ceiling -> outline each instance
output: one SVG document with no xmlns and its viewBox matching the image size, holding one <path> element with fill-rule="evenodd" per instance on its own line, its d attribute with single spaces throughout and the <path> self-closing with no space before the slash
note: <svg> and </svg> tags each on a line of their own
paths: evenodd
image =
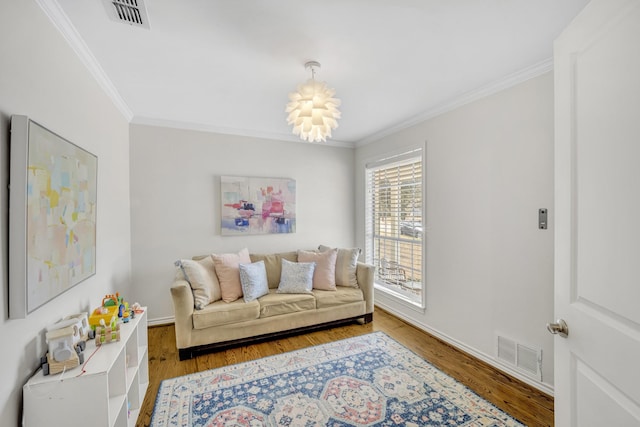
<svg viewBox="0 0 640 427">
<path fill-rule="evenodd" d="M 150 29 L 112 21 L 109 16 L 110 0 L 37 0 L 130 122 L 163 125 L 284 140 L 298 140 L 287 126 L 285 108 L 289 93 L 311 76 L 303 64 L 310 59 L 322 63 L 315 77 L 336 90 L 336 97 L 342 100 L 342 116 L 330 144 L 358 146 L 464 103 L 552 69 L 552 42 L 588 1 L 584 0 L 263 0 L 145 0 Z"/>
</svg>

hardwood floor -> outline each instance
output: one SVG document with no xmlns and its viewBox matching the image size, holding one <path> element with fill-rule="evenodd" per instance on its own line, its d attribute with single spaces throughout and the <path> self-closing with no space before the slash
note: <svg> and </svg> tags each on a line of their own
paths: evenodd
<svg viewBox="0 0 640 427">
<path fill-rule="evenodd" d="M 201 356 L 189 360 L 179 361 L 175 341 L 175 334 L 173 325 L 150 327 L 148 332 L 149 340 L 149 362 L 150 382 L 136 426 L 149 426 L 158 388 L 162 380 L 191 373 L 255 359 L 377 331 L 383 332 L 421 356 L 440 369 L 472 389 L 479 395 L 513 416 L 528 426 L 553 426 L 553 398 L 525 384 L 462 352 L 384 311 L 376 308 L 373 322 L 366 325 L 354 324 L 287 338 L 237 348 Z"/>
</svg>

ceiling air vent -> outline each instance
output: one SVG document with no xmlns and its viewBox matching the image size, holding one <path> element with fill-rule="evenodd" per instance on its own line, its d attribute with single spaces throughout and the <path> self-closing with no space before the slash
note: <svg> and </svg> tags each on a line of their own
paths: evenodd
<svg viewBox="0 0 640 427">
<path fill-rule="evenodd" d="M 150 29 L 148 16 L 144 2 L 144 0 L 103 0 L 104 5 L 110 18 L 115 21 L 139 27 Z"/>
</svg>

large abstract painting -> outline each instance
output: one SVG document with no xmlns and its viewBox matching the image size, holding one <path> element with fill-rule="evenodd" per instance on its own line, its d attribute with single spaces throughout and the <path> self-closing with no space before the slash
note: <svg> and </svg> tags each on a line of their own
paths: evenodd
<svg viewBox="0 0 640 427">
<path fill-rule="evenodd" d="M 22 317 L 96 273 L 97 157 L 23 116 L 12 116 L 11 154 L 10 233 L 10 317 Z"/>
<path fill-rule="evenodd" d="M 261 178 L 255 177 L 221 176 L 221 235 L 229 235 L 295 233 L 296 221 L 296 180 L 285 178 Z"/>
</svg>

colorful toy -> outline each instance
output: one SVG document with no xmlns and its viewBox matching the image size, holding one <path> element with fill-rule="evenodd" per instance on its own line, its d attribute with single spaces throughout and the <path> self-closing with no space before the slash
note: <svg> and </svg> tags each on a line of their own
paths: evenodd
<svg viewBox="0 0 640 427">
<path fill-rule="evenodd" d="M 137 302 L 135 302 L 131 307 L 131 318 L 135 318 L 135 316 L 136 314 L 140 314 L 144 312 L 144 310 L 141 305 Z"/>
<path fill-rule="evenodd" d="M 123 303 L 123 299 L 118 293 L 114 294 L 110 294 L 105 296 L 102 301 L 102 307 L 118 306 Z"/>
<path fill-rule="evenodd" d="M 129 309 L 129 305 L 119 293 L 110 295 L 106 295 L 103 299 L 102 306 L 106 308 L 116 306 L 118 309 L 118 317 L 122 318 L 128 315 Z"/>
<path fill-rule="evenodd" d="M 129 305 L 119 293 L 115 294 L 107 294 L 102 300 L 101 306 L 96 308 L 89 317 L 89 324 L 94 331 L 99 325 L 100 327 L 102 321 L 107 322 L 111 322 L 112 317 L 122 318 L 125 323 L 129 321 L 130 313 Z"/>
<path fill-rule="evenodd" d="M 96 308 L 93 312 L 89 317 L 89 323 L 90 327 L 94 330 L 104 322 L 110 321 L 114 316 L 117 317 L 118 313 L 118 306 L 113 306 L 107 307 L 101 306 Z"/>
<path fill-rule="evenodd" d="M 105 343 L 108 343 L 116 341 L 120 341 L 120 326 L 117 321 L 117 317 L 113 316 L 108 327 L 103 319 L 101 319 L 100 326 L 97 326 L 95 330 L 96 335 L 95 340 L 96 346 L 99 346 Z"/>
</svg>

